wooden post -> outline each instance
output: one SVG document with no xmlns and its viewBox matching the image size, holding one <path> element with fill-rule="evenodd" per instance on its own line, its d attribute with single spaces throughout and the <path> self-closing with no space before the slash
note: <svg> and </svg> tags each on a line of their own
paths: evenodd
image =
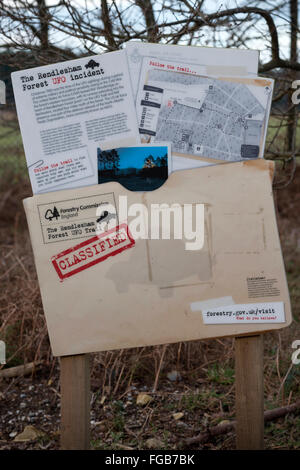
<svg viewBox="0 0 300 470">
<path fill-rule="evenodd" d="M 61 372 L 61 448 L 65 450 L 86 450 L 90 448 L 90 358 L 89 354 L 84 354 L 80 355 L 66 356 L 60 358 Z"/>
<path fill-rule="evenodd" d="M 264 398 L 263 375 L 263 335 L 255 335 L 257 336 L 237 337 L 235 341 L 235 358 L 236 364 L 235 369 L 236 373 L 235 377 L 236 383 L 236 421 L 237 449 L 242 450 L 259 450 L 264 448 Z"/>
</svg>

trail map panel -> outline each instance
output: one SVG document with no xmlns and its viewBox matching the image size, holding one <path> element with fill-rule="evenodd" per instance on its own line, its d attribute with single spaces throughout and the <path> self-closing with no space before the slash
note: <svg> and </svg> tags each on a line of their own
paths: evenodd
<svg viewBox="0 0 300 470">
<path fill-rule="evenodd" d="M 149 59 L 144 63 L 144 73 L 142 73 L 137 106 L 140 133 L 143 141 L 172 141 L 172 151 L 176 153 L 228 161 L 237 161 L 262 157 L 266 130 L 272 95 L 273 82 L 269 79 L 234 78 L 203 76 L 196 66 L 183 67 L 173 63 L 159 62 Z"/>
</svg>

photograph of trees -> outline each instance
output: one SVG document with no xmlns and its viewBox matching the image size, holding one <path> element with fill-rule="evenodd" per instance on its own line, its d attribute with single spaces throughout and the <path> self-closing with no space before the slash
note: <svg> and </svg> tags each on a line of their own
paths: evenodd
<svg viewBox="0 0 300 470">
<path fill-rule="evenodd" d="M 157 189 L 164 183 L 168 176 L 168 148 L 165 146 L 140 146 L 136 147 L 121 148 L 101 151 L 100 147 L 97 149 L 98 171 L 98 184 L 116 180 L 126 188 L 132 191 L 147 191 Z"/>
</svg>

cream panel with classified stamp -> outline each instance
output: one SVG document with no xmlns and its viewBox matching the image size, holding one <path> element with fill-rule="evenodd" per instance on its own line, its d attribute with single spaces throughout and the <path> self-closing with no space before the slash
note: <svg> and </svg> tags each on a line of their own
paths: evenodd
<svg viewBox="0 0 300 470">
<path fill-rule="evenodd" d="M 157 190 L 142 193 L 129 191 L 115 181 L 96 186 L 33 196 L 24 201 L 53 354 L 66 355 L 200 339 L 248 334 L 281 328 L 292 323 L 290 303 L 276 222 L 272 192 L 273 162 L 261 160 L 232 163 L 172 173 L 164 184 Z M 169 213 L 170 225 L 162 225 L 164 211 L 169 207 L 173 210 Z"/>
</svg>

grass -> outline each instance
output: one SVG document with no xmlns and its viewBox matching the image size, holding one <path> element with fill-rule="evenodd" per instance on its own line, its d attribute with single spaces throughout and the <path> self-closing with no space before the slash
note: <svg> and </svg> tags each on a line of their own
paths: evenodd
<svg viewBox="0 0 300 470">
<path fill-rule="evenodd" d="M 11 173 L 17 177 L 22 176 L 27 178 L 26 162 L 21 135 L 17 122 L 18 121 L 9 121 L 9 125 L 6 125 L 0 122 L 0 175 L 11 169 Z M 286 144 L 286 139 L 287 121 L 275 116 L 271 116 L 269 122 L 266 140 L 265 153 L 273 152 L 283 152 Z M 299 122 L 296 138 L 296 148 L 300 148 L 300 124 Z"/>
<path fill-rule="evenodd" d="M 234 355 L 233 340 L 226 338 L 219 341 L 199 341 L 169 345 L 165 349 L 161 347 L 151 347 L 120 351 L 110 351 L 93 355 L 92 372 L 92 389 L 95 398 L 92 408 L 96 421 L 102 421 L 104 425 L 92 427 L 92 447 L 98 449 L 116 449 L 119 444 L 140 449 L 145 448 L 147 439 L 154 437 L 162 441 L 162 449 L 177 449 L 181 440 L 196 434 L 226 419 L 234 419 Z M 56 361 L 51 355 L 27 227 L 21 201 L 31 193 L 19 131 L 15 130 L 9 134 L 10 128 L 0 125 L 0 280 L 1 284 L 0 301 L 0 337 L 8 342 L 8 366 L 42 359 L 51 372 Z M 287 375 L 291 364 L 292 342 L 300 337 L 300 245 L 300 212 L 299 207 L 300 177 L 297 169 L 294 181 L 286 188 L 275 193 L 279 230 L 295 322 L 287 329 L 265 334 L 264 359 L 265 393 L 265 408 L 270 409 L 299 400 L 300 379 L 300 365 L 294 365 Z M 266 448 L 300 448 L 300 419 L 296 414 L 267 425 L 265 434 Z M 203 447 L 209 449 L 230 449 L 235 447 L 234 438 L 230 435 L 213 440 Z M 152 393 L 153 400 L 146 408 L 136 406 L 136 396 L 140 391 Z M 173 370 L 180 370 L 181 381 L 171 382 L 167 379 L 167 373 Z M 282 130 L 275 143 L 281 149 L 284 144 L 284 134 Z M 185 416 L 177 422 L 171 415 L 181 410 Z M 158 388 L 153 393 L 153 386 L 159 375 Z M 103 394 L 107 397 L 103 404 L 100 399 Z M 275 134 L 270 127 L 268 138 Z M 300 144 L 300 131 L 296 141 Z M 282 176 L 279 169 L 278 178 Z"/>
<path fill-rule="evenodd" d="M 199 392 L 195 391 L 197 392 L 188 393 L 183 395 L 181 399 L 180 406 L 180 410 L 184 410 L 187 412 L 193 412 L 196 410 L 202 409 L 205 402 L 205 396 L 202 395 L 204 394 Z"/>
<path fill-rule="evenodd" d="M 112 426 L 113 432 L 111 433 L 116 436 L 118 435 L 119 437 L 123 434 L 124 430 L 125 423 L 124 414 L 124 406 L 122 401 L 121 400 L 117 400 L 113 402 L 113 413 Z"/>
<path fill-rule="evenodd" d="M 27 176 L 26 163 L 24 151 L 20 132 L 16 124 L 14 124 L 11 126 L 5 126 L 0 124 L 0 175 L 9 173 L 16 180 L 23 178 L 28 178 Z"/>
<path fill-rule="evenodd" d="M 213 382 L 220 384 L 230 384 L 234 383 L 234 371 L 235 370 L 230 367 L 224 367 L 219 364 L 213 364 L 211 368 L 208 370 L 207 377 L 208 381 Z"/>
<path fill-rule="evenodd" d="M 6 346 L 6 357 L 10 358 L 9 362 L 9 366 L 12 367 L 20 365 L 24 362 L 22 355 L 19 351 L 19 346 L 15 339 L 18 335 L 20 330 L 20 321 L 17 321 L 13 324 L 8 325 L 3 336 L 0 334 L 1 339 L 5 342 Z"/>
<path fill-rule="evenodd" d="M 273 152 L 277 153 L 285 151 L 286 145 L 287 124 L 287 120 L 282 118 L 281 116 L 270 116 L 266 140 L 265 151 L 266 153 Z M 298 150 L 300 147 L 300 123 L 298 123 L 295 146 Z"/>
<path fill-rule="evenodd" d="M 6 149 L 10 152 L 11 152 L 17 148 L 21 150 L 23 146 L 20 132 L 16 123 L 14 123 L 10 126 L 0 125 L 0 136 L 1 148 Z"/>
</svg>

